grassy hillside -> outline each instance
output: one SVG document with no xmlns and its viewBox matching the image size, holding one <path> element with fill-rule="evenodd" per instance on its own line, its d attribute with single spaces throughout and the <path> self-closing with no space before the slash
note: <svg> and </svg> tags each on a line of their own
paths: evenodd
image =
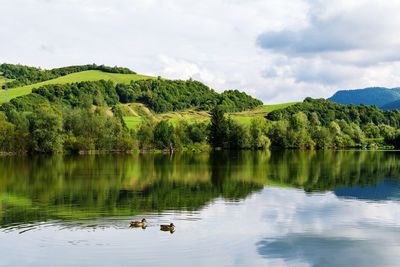
<svg viewBox="0 0 400 267">
<path fill-rule="evenodd" d="M 37 88 L 44 85 L 53 84 L 62 84 L 79 82 L 86 81 L 110 80 L 116 83 L 122 83 L 129 84 L 133 79 L 134 81 L 148 79 L 152 79 L 154 77 L 137 74 L 129 74 L 109 73 L 96 70 L 91 70 L 87 71 L 84 71 L 71 74 L 54 79 L 34 84 L 21 87 L 13 88 L 5 92 L 2 89 L 0 92 L 0 103 L 8 101 L 19 96 L 30 94 L 33 88 Z M 0 85 L 2 82 L 1 77 L 0 79 Z"/>
<path fill-rule="evenodd" d="M 230 113 L 230 116 L 235 120 L 243 124 L 250 124 L 252 118 L 257 117 L 264 117 L 266 114 L 276 110 L 282 109 L 298 103 L 299 102 L 290 102 L 288 103 L 277 104 L 269 105 L 264 105 L 259 107 L 252 110 L 240 112 L 232 113 Z"/>
<path fill-rule="evenodd" d="M 128 128 L 133 129 L 139 126 L 143 119 L 152 119 L 156 121 L 167 120 L 173 123 L 176 123 L 181 120 L 188 122 L 188 123 L 209 121 L 210 117 L 208 112 L 204 111 L 199 111 L 191 109 L 186 110 L 178 112 L 169 112 L 165 113 L 157 114 L 152 113 L 147 107 L 142 104 L 138 103 L 122 104 L 123 116 L 124 120 L 128 127 Z M 268 113 L 277 110 L 285 108 L 292 105 L 296 104 L 298 102 L 290 102 L 292 103 L 287 103 L 271 105 L 264 105 L 255 109 L 247 111 L 240 112 L 228 113 L 228 116 L 240 123 L 245 125 L 249 125 L 252 118 L 257 117 L 264 117 Z"/>
</svg>

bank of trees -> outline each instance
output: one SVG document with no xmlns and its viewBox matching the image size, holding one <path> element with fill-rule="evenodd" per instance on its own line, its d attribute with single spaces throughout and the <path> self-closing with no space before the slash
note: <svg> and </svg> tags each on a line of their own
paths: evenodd
<svg viewBox="0 0 400 267">
<path fill-rule="evenodd" d="M 264 149 L 269 147 L 270 142 L 267 136 L 267 122 L 262 118 L 255 119 L 249 127 L 240 124 L 225 115 L 221 106 L 214 108 L 212 112 L 212 123 L 206 122 L 191 123 L 180 121 L 174 123 L 165 120 L 159 121 L 145 120 L 136 130 L 128 130 L 123 121 L 117 106 L 111 109 L 104 106 L 85 106 L 75 107 L 67 105 L 54 105 L 44 101 L 30 111 L 20 111 L 11 103 L 4 105 L 8 108 L 0 113 L 0 152 L 59 153 L 64 151 L 73 153 L 93 151 L 128 151 L 139 149 L 144 151 L 159 150 L 172 152 L 184 150 L 205 151 L 211 148 L 232 149 Z M 18 103 L 24 102 L 19 99 Z"/>
<path fill-rule="evenodd" d="M 375 107 L 371 106 L 340 105 L 326 100 L 308 98 L 303 102 L 284 109 L 275 111 L 268 114 L 267 118 L 271 123 L 270 131 L 268 135 L 272 141 L 272 145 L 287 148 L 294 148 L 315 149 L 361 147 L 369 146 L 392 145 L 396 146 L 396 139 L 400 133 L 398 129 L 400 121 L 400 112 L 396 110 L 394 111 L 383 111 Z"/>
<path fill-rule="evenodd" d="M 101 107 L 93 108 L 85 108 L 75 109 L 68 107 L 64 107 L 61 109 L 47 103 L 48 104 L 42 104 L 35 108 L 33 112 L 18 112 L 14 109 L 9 111 L 7 117 L 4 112 L 0 112 L 0 152 L 41 153 L 59 153 L 65 151 L 72 152 L 100 150 L 101 151 L 127 151 L 135 148 L 134 140 L 131 135 L 122 122 L 119 117 L 108 114 L 109 110 Z"/>
</svg>

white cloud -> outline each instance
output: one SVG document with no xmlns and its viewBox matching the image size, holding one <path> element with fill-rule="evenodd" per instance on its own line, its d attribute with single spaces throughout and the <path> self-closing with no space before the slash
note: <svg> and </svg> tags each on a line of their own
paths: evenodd
<svg viewBox="0 0 400 267">
<path fill-rule="evenodd" d="M 171 79 L 189 79 L 191 78 L 195 80 L 200 80 L 208 84 L 212 84 L 218 88 L 224 85 L 225 79 L 216 77 L 214 73 L 206 69 L 202 69 L 194 63 L 189 62 L 184 60 L 180 60 L 173 58 L 167 56 L 161 55 L 160 60 L 164 66 L 161 72 L 161 75 Z"/>
<path fill-rule="evenodd" d="M 237 88 L 245 91 L 268 102 L 300 100 L 306 96 L 327 97 L 337 89 L 372 85 L 393 86 L 399 85 L 398 51 L 400 40 L 397 30 L 400 24 L 400 4 L 396 1 L 326 1 L 292 0 L 288 1 L 272 0 L 207 0 L 203 1 L 185 0 L 166 1 L 162 0 L 120 0 L 114 1 L 96 0 L 20 0 L 10 1 L 0 0 L 2 12 L 0 19 L 0 35 L 4 41 L 0 42 L 0 61 L 50 67 L 74 64 L 92 63 L 127 66 L 141 73 L 184 78 L 191 76 L 204 82 L 218 90 Z M 257 44 L 257 39 L 263 45 L 261 49 Z"/>
<path fill-rule="evenodd" d="M 258 37 L 257 42 L 260 47 L 266 50 L 266 55 L 279 54 L 287 60 L 283 66 L 275 64 L 272 73 L 268 68 L 264 73 L 267 77 L 273 74 L 277 74 L 271 79 L 276 79 L 281 76 L 292 77 L 295 82 L 294 87 L 298 87 L 302 84 L 313 88 L 310 93 L 300 88 L 302 94 L 306 93 L 317 96 L 325 96 L 337 89 L 344 89 L 353 87 L 382 86 L 394 87 L 399 85 L 400 80 L 396 74 L 399 70 L 399 63 L 400 58 L 397 52 L 400 47 L 400 35 L 396 34 L 396 29 L 400 24 L 400 18 L 396 15 L 400 9 L 400 3 L 396 1 L 381 1 L 377 2 L 365 1 L 340 1 L 336 2 L 321 0 L 319 1 L 309 1 L 309 23 L 301 29 L 286 28 L 279 31 L 266 31 Z"/>
</svg>

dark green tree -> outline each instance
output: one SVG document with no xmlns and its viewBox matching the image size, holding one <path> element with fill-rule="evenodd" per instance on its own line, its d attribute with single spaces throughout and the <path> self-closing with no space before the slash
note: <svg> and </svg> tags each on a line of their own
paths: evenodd
<svg viewBox="0 0 400 267">
<path fill-rule="evenodd" d="M 157 148 L 162 149 L 168 149 L 172 151 L 174 148 L 174 127 L 164 120 L 162 120 L 155 126 L 154 131 L 154 142 Z"/>
<path fill-rule="evenodd" d="M 224 114 L 224 110 L 222 106 L 216 106 L 212 109 L 211 114 L 211 121 L 209 135 L 209 141 L 212 147 L 215 148 L 223 148 L 227 140 L 228 134 L 227 132 L 228 128 L 227 121 L 225 118 Z"/>
</svg>

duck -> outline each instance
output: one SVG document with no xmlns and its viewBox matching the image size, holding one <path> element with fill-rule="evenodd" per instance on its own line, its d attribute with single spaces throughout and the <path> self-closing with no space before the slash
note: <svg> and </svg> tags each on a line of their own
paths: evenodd
<svg viewBox="0 0 400 267">
<path fill-rule="evenodd" d="M 163 231 L 168 231 L 172 233 L 174 232 L 176 228 L 174 224 L 172 223 L 168 224 L 170 225 L 160 225 L 160 230 Z"/>
<path fill-rule="evenodd" d="M 131 227 L 140 227 L 145 228 L 147 225 L 146 219 L 143 218 L 141 221 L 132 221 L 130 224 Z"/>
</svg>

